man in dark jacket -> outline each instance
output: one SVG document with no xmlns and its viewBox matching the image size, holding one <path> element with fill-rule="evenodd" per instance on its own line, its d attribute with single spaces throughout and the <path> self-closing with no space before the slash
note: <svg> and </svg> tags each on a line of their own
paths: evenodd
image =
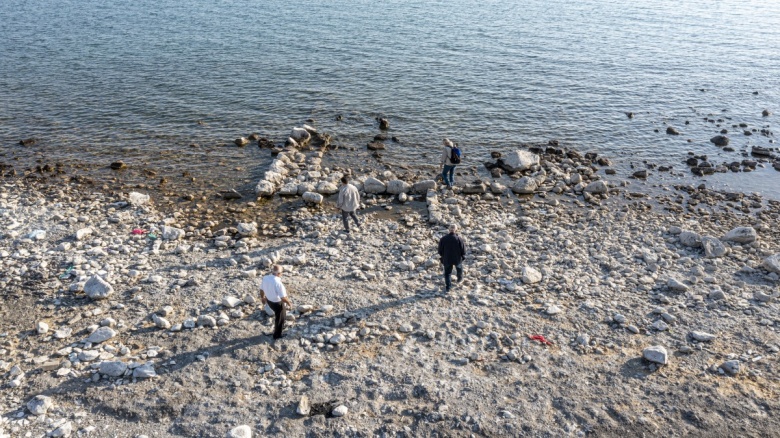
<svg viewBox="0 0 780 438">
<path fill-rule="evenodd" d="M 457 225 L 453 224 L 449 226 L 449 233 L 441 238 L 438 245 L 438 252 L 441 258 L 441 261 L 444 267 L 445 287 L 448 293 L 451 288 L 451 276 L 454 266 L 457 271 L 457 282 L 462 281 L 463 275 L 462 263 L 465 257 L 466 247 L 462 238 L 456 234 L 457 230 Z"/>
</svg>

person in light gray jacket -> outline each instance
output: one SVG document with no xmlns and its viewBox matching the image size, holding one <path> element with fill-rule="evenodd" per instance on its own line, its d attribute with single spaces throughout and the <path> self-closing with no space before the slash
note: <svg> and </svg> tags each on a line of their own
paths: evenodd
<svg viewBox="0 0 780 438">
<path fill-rule="evenodd" d="M 346 175 L 341 178 L 342 185 L 339 191 L 337 205 L 341 210 L 342 218 L 346 233 L 350 232 L 348 218 L 350 215 L 359 229 L 360 223 L 357 217 L 356 212 L 360 204 L 360 195 L 357 188 L 353 185 L 349 183 L 350 177 Z"/>
</svg>

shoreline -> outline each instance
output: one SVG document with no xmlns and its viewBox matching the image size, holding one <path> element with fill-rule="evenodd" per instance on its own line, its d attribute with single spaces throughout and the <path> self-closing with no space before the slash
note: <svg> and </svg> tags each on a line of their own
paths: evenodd
<svg viewBox="0 0 780 438">
<path fill-rule="evenodd" d="M 37 187 L 20 178 L 0 185 L 0 259 L 3 265 L 0 340 L 0 437 L 69 430 L 99 436 L 105 430 L 119 436 L 222 436 L 241 424 L 261 435 L 323 435 L 430 434 L 490 436 L 529 434 L 576 435 L 737 433 L 757 437 L 780 427 L 771 412 L 778 409 L 778 274 L 763 267 L 766 259 L 780 252 L 780 202 L 682 184 L 656 195 L 636 191 L 616 176 L 605 192 L 587 197 L 570 190 L 572 177 L 547 171 L 550 188 L 564 180 L 565 190 L 520 195 L 504 192 L 472 195 L 436 193 L 435 205 L 427 192 L 401 204 L 396 195 L 365 197 L 364 229 L 349 238 L 340 233 L 341 223 L 327 198 L 324 207 L 307 206 L 297 197 L 270 203 L 284 222 L 254 227 L 242 218 L 267 217 L 256 202 L 192 217 L 193 211 L 150 200 L 130 205 L 128 194 L 67 185 Z M 267 332 L 271 320 L 256 303 L 258 280 L 273 261 L 285 264 L 291 273 L 285 277 L 295 308 L 286 340 L 273 345 L 258 333 Z M 450 220 L 460 223 L 470 251 L 465 282 L 445 296 L 434 243 Z M 87 279 L 100 274 L 114 289 L 108 299 L 89 299 L 83 291 Z M 28 403 L 35 395 L 46 395 L 54 405 L 44 414 L 32 415 Z M 739 226 L 752 228 L 756 241 L 740 243 L 723 239 Z M 666 366 L 643 359 L 645 348 L 665 347 Z M 114 336 L 100 343 L 83 343 L 101 327 L 110 328 Z M 305 396 L 311 406 L 308 416 L 295 413 Z M 538 333 L 553 343 L 549 347 L 527 338 Z M 130 234 L 137 227 L 154 233 L 158 238 Z M 346 406 L 345 417 L 333 417 L 333 407 Z M 101 363 L 124 363 L 121 374 Z"/>
</svg>

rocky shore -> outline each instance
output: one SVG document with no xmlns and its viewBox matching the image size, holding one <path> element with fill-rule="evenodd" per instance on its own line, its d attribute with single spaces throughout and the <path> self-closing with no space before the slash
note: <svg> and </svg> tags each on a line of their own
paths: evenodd
<svg viewBox="0 0 780 438">
<path fill-rule="evenodd" d="M 392 172 L 323 165 L 326 153 L 292 144 L 280 151 L 257 187 L 258 201 L 238 207 L 232 224 L 177 208 L 161 208 L 144 192 L 112 193 L 77 185 L 43 186 L 8 178 L 0 188 L 0 437 L 35 436 L 613 436 L 617 434 L 683 436 L 767 436 L 778 430 L 780 326 L 780 203 L 756 195 L 715 192 L 703 186 L 677 186 L 655 196 L 632 190 L 630 180 L 609 172 L 609 160 L 545 144 L 505 155 L 491 166 L 502 170 L 489 179 L 461 175 L 455 191 L 441 191 L 433 180 L 407 177 Z M 294 308 L 284 340 L 270 342 L 271 318 L 257 300 L 259 279 L 272 263 L 283 263 Z M 435 244 L 450 222 L 459 223 L 469 248 L 465 281 L 444 294 Z M 351 172 L 364 197 L 364 227 L 350 235 L 342 233 L 333 198 L 338 177 Z M 270 222 L 269 202 L 284 212 L 284 222 Z"/>
</svg>

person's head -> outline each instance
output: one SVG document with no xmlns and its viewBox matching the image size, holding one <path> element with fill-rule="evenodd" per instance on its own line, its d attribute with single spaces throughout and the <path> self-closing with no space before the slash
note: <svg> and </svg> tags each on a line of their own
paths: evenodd
<svg viewBox="0 0 780 438">
<path fill-rule="evenodd" d="M 348 184 L 350 180 L 350 179 L 349 175 L 344 175 L 343 177 L 342 175 L 341 182 L 344 184 Z"/>
<path fill-rule="evenodd" d="M 454 145 L 452 141 L 447 138 L 443 139 L 443 145 L 446 147 L 453 147 Z"/>
<path fill-rule="evenodd" d="M 283 274 L 284 270 L 282 266 L 277 264 L 272 266 L 272 274 L 276 276 L 280 276 Z"/>
<path fill-rule="evenodd" d="M 456 233 L 458 229 L 458 225 L 453 223 L 449 225 L 448 229 L 450 233 Z"/>
</svg>

